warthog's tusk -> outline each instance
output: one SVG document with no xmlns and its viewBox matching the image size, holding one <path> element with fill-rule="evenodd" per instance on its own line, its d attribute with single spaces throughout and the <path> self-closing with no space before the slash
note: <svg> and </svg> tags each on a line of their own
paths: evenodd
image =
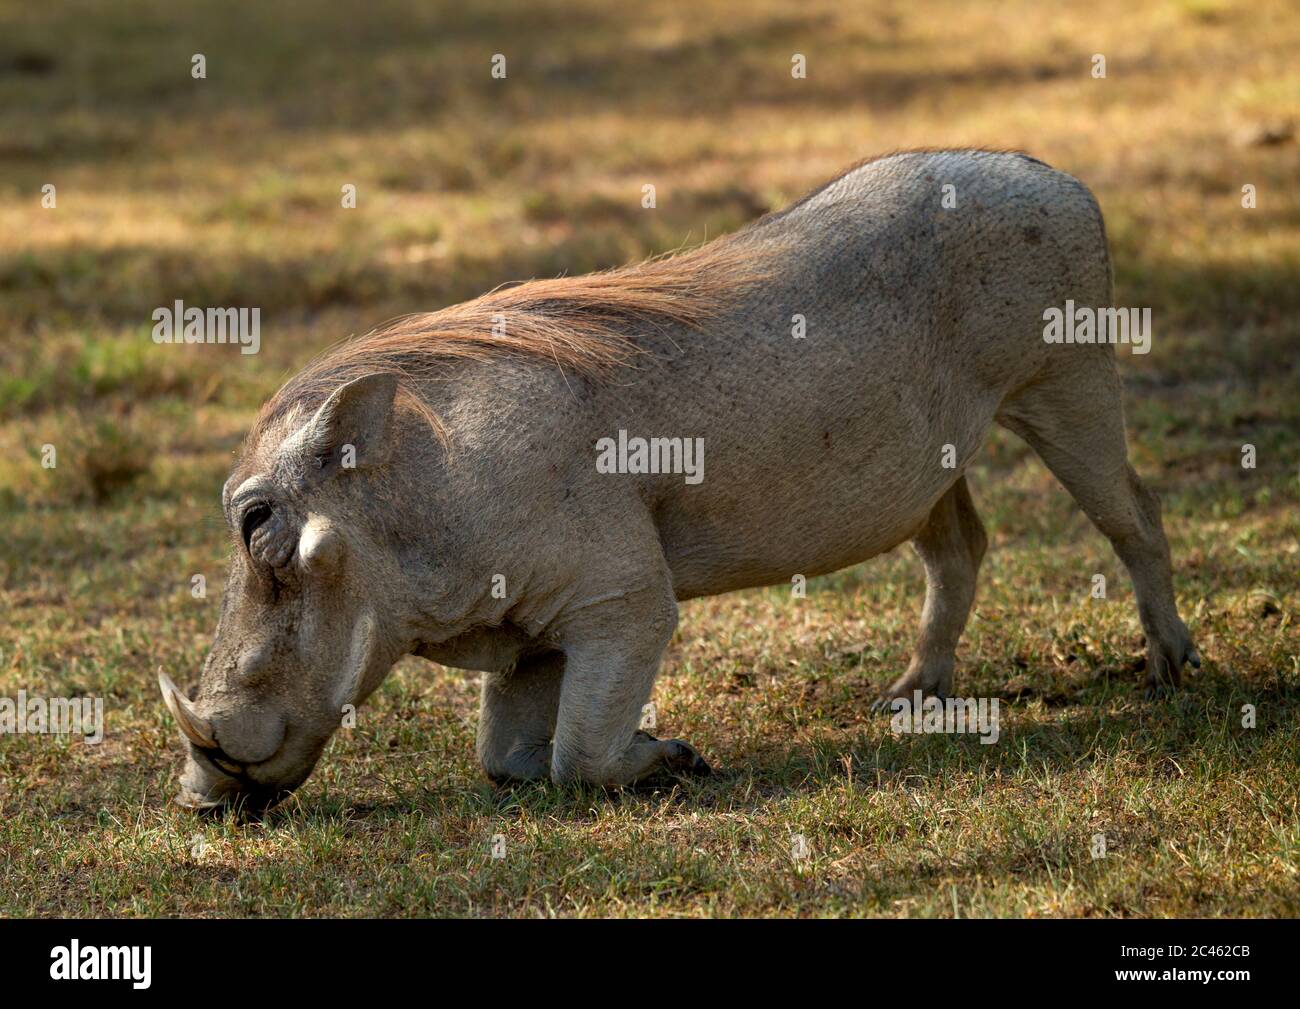
<svg viewBox="0 0 1300 1009">
<path fill-rule="evenodd" d="M 157 676 L 165 704 L 176 720 L 178 725 L 185 736 L 198 746 L 208 749 L 217 748 L 210 723 L 193 711 L 188 700 L 180 691 L 168 675 L 159 667 Z"/>
</svg>

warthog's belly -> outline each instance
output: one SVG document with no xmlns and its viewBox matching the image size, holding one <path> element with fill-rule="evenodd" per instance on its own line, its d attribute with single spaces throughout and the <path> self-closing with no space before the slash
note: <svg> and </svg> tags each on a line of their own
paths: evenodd
<svg viewBox="0 0 1300 1009">
<path fill-rule="evenodd" d="M 818 481 L 822 467 L 808 468 L 809 489 L 803 495 L 782 484 L 756 488 L 749 507 L 700 511 L 691 501 L 667 508 L 659 513 L 660 535 L 678 598 L 685 599 L 749 587 L 789 582 L 795 575 L 812 576 L 832 572 L 878 555 L 912 538 L 923 525 L 932 507 L 956 478 L 956 472 L 912 483 L 873 488 L 863 485 L 853 488 L 838 480 Z"/>
<path fill-rule="evenodd" d="M 833 394 L 844 379 L 826 376 L 825 386 L 832 394 L 803 404 L 786 402 L 757 414 L 749 423 L 722 422 L 707 426 L 704 441 L 704 480 L 694 486 L 669 478 L 660 483 L 655 520 L 679 598 L 687 598 L 832 572 L 883 553 L 912 538 L 979 448 L 996 409 L 996 398 L 977 389 L 966 390 L 960 415 L 919 408 L 924 399 L 914 387 L 901 397 L 876 388 L 859 370 L 858 396 L 839 398 Z"/>
</svg>

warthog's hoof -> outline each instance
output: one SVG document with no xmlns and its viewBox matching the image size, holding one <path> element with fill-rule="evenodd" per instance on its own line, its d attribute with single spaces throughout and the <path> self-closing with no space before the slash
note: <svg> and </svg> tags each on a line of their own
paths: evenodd
<svg viewBox="0 0 1300 1009">
<path fill-rule="evenodd" d="M 907 700 L 910 705 L 913 697 L 909 694 L 901 694 L 887 693 L 876 699 L 870 706 L 870 712 L 875 715 L 893 715 L 893 701 L 900 699 Z M 932 697 L 937 699 L 941 704 L 946 701 L 946 695 L 940 692 L 930 691 L 923 691 L 923 698 L 927 699 Z"/>
<path fill-rule="evenodd" d="M 663 740 L 643 730 L 639 730 L 634 735 L 635 739 L 656 744 L 660 751 L 661 764 L 660 769 L 674 775 L 685 776 L 706 776 L 712 773 L 712 768 L 693 747 L 679 739 Z"/>
<path fill-rule="evenodd" d="M 883 695 L 872 702 L 869 709 L 871 714 L 879 716 L 891 714 L 892 708 L 893 696 Z"/>
<path fill-rule="evenodd" d="M 1136 665 L 1137 671 L 1146 670 L 1145 695 L 1148 700 L 1160 698 L 1173 694 L 1182 684 L 1183 668 L 1188 665 L 1199 670 L 1202 665 L 1201 657 L 1189 638 L 1184 633 L 1184 640 L 1170 645 L 1148 645 L 1148 652 Z"/>
<path fill-rule="evenodd" d="M 669 751 L 665 758 L 665 765 L 671 773 L 687 776 L 706 776 L 712 774 L 712 768 L 695 749 L 683 741 L 674 739 L 664 742 Z"/>
</svg>

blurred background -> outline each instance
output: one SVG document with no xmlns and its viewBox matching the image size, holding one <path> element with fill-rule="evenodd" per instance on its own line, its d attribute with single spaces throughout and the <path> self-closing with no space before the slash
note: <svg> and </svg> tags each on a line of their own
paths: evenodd
<svg viewBox="0 0 1300 1009">
<path fill-rule="evenodd" d="M 172 0 L 0 4 L 0 689 L 108 695 L 119 731 L 99 748 L 68 754 L 9 739 L 0 750 L 0 804 L 28 794 L 85 819 L 79 789 L 133 803 L 168 787 L 173 746 L 146 674 L 160 660 L 191 683 L 214 629 L 227 544 L 217 502 L 234 451 L 261 401 L 317 351 L 399 313 L 436 309 L 510 280 L 589 271 L 708 239 L 786 203 L 861 158 L 915 145 L 1019 148 L 1082 179 L 1100 198 L 1113 248 L 1118 304 L 1153 308 L 1154 348 L 1145 358 L 1122 353 L 1135 463 L 1163 495 L 1182 593 L 1190 593 L 1203 648 L 1242 675 L 1293 676 L 1300 409 L 1300 7 L 1290 0 L 1092 0 L 1081 2 L 671 0 L 667 2 L 177 3 Z M 761 592 L 688 610 L 689 639 L 669 665 L 665 703 L 704 726 L 705 752 L 754 752 L 753 733 L 731 728 L 696 672 L 737 676 L 736 697 L 782 664 L 772 653 L 808 640 L 809 685 L 834 668 L 867 691 L 862 657 L 825 658 L 867 636 L 872 678 L 906 659 L 921 575 L 904 555 L 875 570 L 898 589 L 874 587 L 852 572 L 822 583 L 845 598 L 824 624 L 786 626 Z M 1069 633 L 1056 602 L 1080 569 L 1112 570 L 1108 548 L 1020 443 L 996 435 L 971 481 L 995 544 L 984 614 L 1004 612 L 1046 636 Z M 401 670 L 377 707 L 401 745 L 426 750 L 470 781 L 473 693 L 459 680 L 418 681 Z M 156 346 L 150 313 L 179 298 L 188 305 L 260 307 L 261 353 L 220 346 Z M 1008 677 L 1051 679 L 1065 660 L 1004 626 L 973 632 L 971 648 L 997 690 Z M 1127 612 L 1078 647 L 1093 667 L 1121 659 L 1136 626 Z M 405 735 L 412 697 L 459 712 L 438 743 Z M 823 701 L 828 726 L 856 725 L 848 697 Z M 125 907 L 105 878 L 102 910 Z M 207 600 L 192 596 L 193 573 L 207 574 Z M 644 184 L 657 187 L 657 208 L 641 208 Z M 58 449 L 56 469 L 41 467 L 44 444 Z M 206 57 L 206 79 L 191 77 L 193 54 Z M 1245 443 L 1257 448 L 1255 469 L 1240 466 Z M 506 56 L 506 78 L 491 76 L 493 55 Z M 339 205 L 347 184 L 356 186 L 356 209 Z M 791 77 L 794 55 L 806 58 L 806 78 Z M 55 186 L 57 207 L 41 206 L 45 185 Z"/>
</svg>

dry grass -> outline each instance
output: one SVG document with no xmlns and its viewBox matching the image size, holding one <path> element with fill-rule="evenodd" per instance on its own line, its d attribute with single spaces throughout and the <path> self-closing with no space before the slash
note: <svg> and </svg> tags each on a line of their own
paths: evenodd
<svg viewBox="0 0 1300 1009">
<path fill-rule="evenodd" d="M 1300 16 L 1289 3 L 1100 1 L 1076 4 L 677 2 L 647 6 L 515 3 L 492 15 L 461 4 L 366 4 L 186 5 L 134 2 L 10 6 L 0 17 L 0 694 L 104 696 L 108 736 L 99 747 L 43 736 L 0 736 L 0 914 L 899 915 L 1297 915 L 1299 699 L 1300 462 L 1300 149 L 1285 127 L 1300 120 Z M 406 659 L 292 804 L 260 825 L 198 821 L 169 805 L 177 757 L 149 670 L 197 669 L 214 629 L 224 566 L 217 497 L 233 452 L 264 399 L 318 350 L 401 313 L 433 310 L 512 280 L 605 268 L 729 231 L 871 153 L 907 146 L 1019 147 L 1082 178 L 1099 196 L 1113 241 L 1120 304 L 1153 307 L 1154 352 L 1124 361 L 1136 465 L 1164 496 L 1180 605 L 1208 663 L 1185 694 L 1153 704 L 1136 692 L 1137 625 L 1128 582 L 1108 548 L 1020 442 L 998 435 L 971 476 L 993 543 L 960 659 L 961 691 L 1003 699 L 1002 740 L 892 736 L 865 704 L 906 663 L 924 583 L 907 550 L 811 584 L 807 600 L 759 590 L 689 604 L 656 695 L 661 728 L 693 741 L 721 770 L 714 780 L 650 794 L 572 793 L 541 786 L 494 793 L 473 764 L 473 677 Z M 179 297 L 189 304 L 261 306 L 262 353 L 152 344 L 149 313 Z M 1107 575 L 1110 600 L 1089 600 L 1091 574 Z M 189 78 L 191 53 L 208 56 L 208 80 Z M 496 52 L 509 58 L 505 82 L 487 75 Z M 794 52 L 808 56 L 807 80 L 789 77 Z M 338 205 L 345 183 L 359 187 L 356 211 Z M 56 470 L 39 466 L 45 443 L 60 448 Z M 791 859 L 792 835 L 806 836 L 810 858 Z M 1090 77 L 1092 53 L 1107 55 L 1107 78 Z M 489 838 L 506 835 L 507 858 L 489 858 Z M 58 209 L 40 208 L 44 184 L 57 185 Z M 1241 469 L 1242 444 L 1256 445 L 1258 468 Z M 1241 208 L 1242 185 L 1257 186 L 1258 209 Z M 658 209 L 640 208 L 645 183 L 657 186 Z M 1241 705 L 1257 706 L 1257 728 L 1241 728 Z M 192 574 L 207 576 L 207 598 L 191 597 Z M 1096 833 L 1107 835 L 1107 858 L 1089 856 Z"/>
</svg>

